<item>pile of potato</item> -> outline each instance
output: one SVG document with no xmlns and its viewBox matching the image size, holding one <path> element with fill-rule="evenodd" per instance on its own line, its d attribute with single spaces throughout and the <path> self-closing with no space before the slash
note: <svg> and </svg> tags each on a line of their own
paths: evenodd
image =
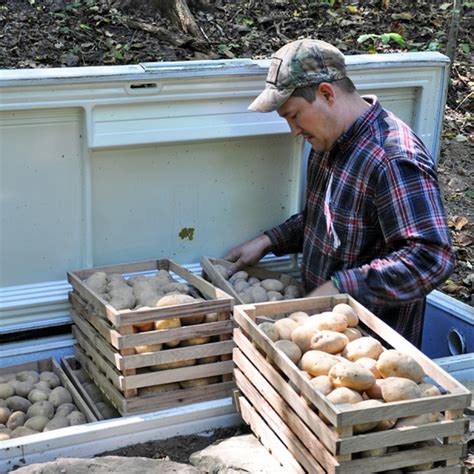
<svg viewBox="0 0 474 474">
<path fill-rule="evenodd" d="M 227 268 L 216 263 L 215 267 L 216 271 L 226 279 L 231 285 L 244 303 L 258 303 L 270 301 L 277 301 L 289 299 L 294 299 L 303 296 L 299 287 L 293 284 L 285 285 L 282 281 L 275 279 L 265 279 L 261 280 L 255 276 L 251 276 L 245 271 L 239 271 L 230 276 Z"/>
<path fill-rule="evenodd" d="M 136 309 L 146 307 L 152 308 L 157 306 L 161 298 L 167 295 L 178 294 L 187 294 L 196 293 L 195 289 L 185 284 L 179 282 L 166 270 L 160 270 L 155 275 L 149 276 L 142 275 L 133 277 L 126 279 L 120 274 L 108 274 L 104 272 L 96 272 L 86 279 L 84 283 L 88 288 L 96 293 L 117 310 L 132 309 Z"/>
<path fill-rule="evenodd" d="M 440 391 L 436 386 L 422 382 L 425 375 L 423 369 L 413 357 L 398 351 L 385 349 L 377 339 L 365 336 L 357 329 L 358 317 L 348 304 L 337 304 L 332 310 L 311 316 L 304 312 L 296 312 L 274 322 L 263 322 L 258 326 L 274 343 L 277 348 L 287 355 L 310 381 L 314 388 L 334 404 L 350 404 L 358 408 L 379 406 L 385 403 L 441 395 Z M 384 430 L 412 425 L 418 425 L 437 421 L 439 417 L 438 412 L 398 419 L 389 419 L 378 422 L 361 423 L 354 426 L 354 434 Z M 363 452 L 363 456 L 380 456 L 386 453 L 385 447 L 377 450 Z M 428 464 L 421 466 L 428 470 Z"/>
<path fill-rule="evenodd" d="M 73 402 L 70 392 L 62 386 L 60 379 L 55 373 L 47 371 L 39 373 L 35 371 L 23 371 L 16 374 L 0 375 L 0 441 L 52 430 L 86 423 L 86 419 Z"/>
<path fill-rule="evenodd" d="M 119 274 L 107 274 L 103 272 L 96 272 L 84 281 L 85 285 L 98 294 L 118 310 L 127 308 L 136 309 L 145 307 L 156 308 L 186 304 L 202 301 L 195 288 L 178 282 L 165 270 L 160 270 L 153 276 L 137 276 L 126 280 Z M 166 319 L 137 324 L 133 326 L 135 332 L 160 331 L 178 328 L 185 326 L 217 322 L 217 313 L 210 313 L 187 316 L 178 316 Z M 222 379 L 219 375 L 212 377 L 204 377 L 180 382 L 155 385 L 138 389 L 139 396 L 159 393 L 217 383 Z M 134 347 L 136 354 L 146 354 L 173 348 L 204 344 L 213 341 L 213 336 L 201 336 L 183 340 L 175 338 L 163 344 L 159 343 L 138 346 Z M 144 373 L 218 362 L 221 357 L 215 356 L 153 365 L 147 368 L 139 369 L 138 373 Z"/>
</svg>

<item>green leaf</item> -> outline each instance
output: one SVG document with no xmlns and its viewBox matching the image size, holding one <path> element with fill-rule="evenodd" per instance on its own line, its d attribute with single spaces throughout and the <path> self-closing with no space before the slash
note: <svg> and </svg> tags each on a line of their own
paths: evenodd
<svg viewBox="0 0 474 474">
<path fill-rule="evenodd" d="M 474 190 L 469 190 L 465 192 L 465 194 L 468 198 L 473 199 L 474 199 Z"/>
<path fill-rule="evenodd" d="M 388 33 L 389 39 L 394 41 L 401 46 L 404 46 L 405 44 L 405 40 L 400 34 L 391 32 L 393 33 Z"/>
<path fill-rule="evenodd" d="M 466 54 L 469 54 L 471 50 L 470 45 L 467 43 L 462 43 L 461 46 L 462 51 Z"/>
<path fill-rule="evenodd" d="M 379 35 L 373 34 L 365 34 L 358 37 L 357 42 L 358 43 L 362 44 L 363 43 L 370 39 L 374 39 L 379 38 Z"/>
<path fill-rule="evenodd" d="M 182 228 L 178 235 L 182 240 L 187 239 L 188 239 L 191 241 L 192 241 L 194 237 L 194 233 L 195 229 L 193 228 L 189 228 L 183 227 L 185 228 Z"/>
<path fill-rule="evenodd" d="M 92 28 L 88 25 L 83 23 L 82 23 L 78 26 L 82 29 L 89 30 Z"/>
<path fill-rule="evenodd" d="M 427 49 L 430 51 L 435 51 L 439 50 L 440 46 L 439 42 L 435 41 L 429 43 Z"/>
<path fill-rule="evenodd" d="M 248 16 L 243 16 L 243 15 L 237 17 L 237 21 L 238 23 L 243 25 L 250 26 L 254 25 L 254 19 Z"/>
</svg>

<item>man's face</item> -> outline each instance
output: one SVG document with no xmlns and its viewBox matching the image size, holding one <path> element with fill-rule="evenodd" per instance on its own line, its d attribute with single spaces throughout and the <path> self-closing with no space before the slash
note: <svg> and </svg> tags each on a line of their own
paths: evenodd
<svg viewBox="0 0 474 474">
<path fill-rule="evenodd" d="M 294 136 L 303 136 L 312 146 L 316 152 L 322 152 L 329 151 L 338 137 L 334 114 L 329 103 L 323 95 L 317 93 L 315 101 L 311 104 L 305 99 L 301 97 L 290 97 L 277 111 L 279 115 L 286 119 Z"/>
</svg>

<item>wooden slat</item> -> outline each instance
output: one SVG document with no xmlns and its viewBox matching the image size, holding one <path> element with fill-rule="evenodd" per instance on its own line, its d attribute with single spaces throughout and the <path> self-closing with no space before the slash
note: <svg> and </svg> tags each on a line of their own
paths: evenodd
<svg viewBox="0 0 474 474">
<path fill-rule="evenodd" d="M 301 442 L 284 421 L 278 415 L 274 410 L 273 406 L 260 396 L 258 392 L 245 375 L 239 369 L 235 369 L 234 374 L 237 386 L 241 390 L 245 397 L 251 404 L 254 409 L 269 427 L 281 440 L 288 450 L 303 467 L 309 473 L 324 474 L 324 470 L 308 450 L 306 444 L 304 446 Z"/>
<path fill-rule="evenodd" d="M 208 377 L 232 373 L 233 365 L 232 361 L 218 362 L 211 364 L 196 365 L 188 367 L 164 370 L 160 371 L 141 374 L 121 378 L 121 389 L 125 390 L 131 388 L 147 387 L 153 385 L 190 380 L 197 378 Z"/>
<path fill-rule="evenodd" d="M 231 333 L 233 325 L 232 321 L 228 320 L 210 323 L 203 323 L 191 326 L 182 326 L 178 328 L 143 332 L 119 338 L 119 348 L 125 348 L 134 347 L 142 345 L 162 343 L 177 339 L 184 340 L 196 337 L 204 337 Z"/>
<path fill-rule="evenodd" d="M 238 306 L 234 308 L 234 318 L 236 322 L 251 338 L 259 347 L 263 348 L 267 356 L 273 360 L 297 387 L 329 420 L 333 425 L 337 426 L 337 419 L 338 409 L 325 398 L 317 393 L 307 380 L 302 377 L 297 368 L 286 355 L 274 348 L 272 341 L 262 332 L 258 328 L 255 324 L 244 312 L 245 306 Z"/>
<path fill-rule="evenodd" d="M 234 344 L 232 340 L 230 341 L 216 342 L 184 347 L 179 347 L 172 349 L 167 349 L 154 352 L 132 355 L 123 357 L 119 369 L 127 369 L 145 367 L 153 365 L 196 359 L 212 356 L 219 356 L 225 354 L 231 354 Z"/>
<path fill-rule="evenodd" d="M 62 357 L 61 360 L 62 366 L 65 372 L 76 388 L 94 415 L 99 421 L 105 419 L 94 401 L 86 390 L 82 383 L 75 374 L 75 370 L 77 370 L 78 361 L 72 356 Z"/>
<path fill-rule="evenodd" d="M 357 435 L 350 437 L 341 437 L 338 443 L 339 447 L 338 453 L 343 454 L 357 452 L 384 447 L 413 443 L 420 441 L 429 440 L 434 438 L 462 434 L 467 430 L 468 420 L 464 419 L 455 419 L 457 420 L 444 421 L 411 427 L 407 427 Z"/>
<path fill-rule="evenodd" d="M 324 423 L 320 419 L 313 410 L 309 408 L 305 399 L 295 392 L 292 388 L 258 351 L 244 335 L 240 329 L 234 329 L 234 341 L 238 348 L 244 353 L 247 358 L 251 360 L 265 378 L 271 385 L 316 435 L 332 454 L 336 454 L 337 450 L 337 435 Z"/>
<path fill-rule="evenodd" d="M 101 371 L 102 373 L 106 375 L 109 380 L 119 389 L 121 388 L 122 384 L 121 380 L 122 378 L 115 368 L 111 366 L 95 348 L 87 338 L 80 330 L 77 326 L 73 326 L 72 331 L 73 335 L 81 347 L 84 351 L 94 362 Z"/>
<path fill-rule="evenodd" d="M 255 408 L 257 406 L 252 395 L 255 390 L 265 401 L 264 405 L 269 404 L 277 414 L 285 425 L 296 435 L 318 462 L 322 466 L 330 472 L 334 472 L 337 463 L 335 459 L 325 448 L 325 447 L 301 419 L 293 409 L 294 407 L 285 402 L 283 397 L 271 386 L 239 349 L 234 349 L 234 362 L 241 372 L 245 374 L 244 384 L 251 383 L 253 387 L 239 386 L 239 379 L 236 380 L 237 386 L 250 401 Z M 261 370 L 260 364 L 254 361 L 259 368 Z"/>
<path fill-rule="evenodd" d="M 121 273 L 119 274 L 128 273 L 144 272 L 147 271 L 158 270 L 158 260 L 146 260 L 148 261 L 130 262 L 132 263 L 110 265 L 108 266 L 96 267 L 88 269 L 76 270 L 69 273 L 74 274 L 83 281 L 93 274 L 97 272 L 104 272 L 108 274 Z"/>
<path fill-rule="evenodd" d="M 275 458 L 283 467 L 285 473 L 292 474 L 302 474 L 306 473 L 286 447 L 266 424 L 244 397 L 240 397 L 239 401 L 239 405 L 241 409 L 240 413 L 245 422 L 250 426 L 254 434 L 258 437 L 261 442 L 271 453 Z"/>
<path fill-rule="evenodd" d="M 131 368 L 126 366 L 126 359 L 130 358 L 135 357 L 135 348 L 123 348 L 119 351 L 122 358 L 119 365 L 119 369 L 124 377 L 131 376 L 137 374 L 135 368 Z M 132 398 L 137 396 L 137 389 L 133 388 L 131 389 L 126 389 L 123 394 L 126 399 Z M 133 326 L 121 326 L 120 331 L 124 336 L 134 334 Z"/>
<path fill-rule="evenodd" d="M 445 415 L 445 420 L 453 420 L 458 418 L 463 417 L 463 410 L 446 410 Z M 444 439 L 444 444 L 451 444 L 455 443 L 462 442 L 464 433 L 453 436 L 449 436 Z M 446 466 L 455 465 L 459 462 L 459 459 L 453 458 L 455 459 L 450 459 L 446 461 Z"/>
<path fill-rule="evenodd" d="M 379 472 L 394 469 L 402 468 L 424 463 L 440 461 L 453 458 L 460 459 L 463 449 L 461 444 L 457 445 L 453 445 L 439 446 L 402 451 L 379 457 L 367 458 L 359 459 L 345 462 L 341 462 L 341 472 L 346 473 Z"/>
</svg>

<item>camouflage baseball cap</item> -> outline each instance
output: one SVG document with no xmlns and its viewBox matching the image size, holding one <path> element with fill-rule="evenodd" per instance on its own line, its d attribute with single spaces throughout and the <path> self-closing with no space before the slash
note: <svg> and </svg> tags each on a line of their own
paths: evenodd
<svg viewBox="0 0 474 474">
<path fill-rule="evenodd" d="M 324 82 L 329 82 L 347 77 L 343 54 L 335 47 L 323 41 L 310 39 L 304 39 L 292 42 L 279 49 L 273 56 L 266 79 L 267 84 L 264 90 L 252 103 L 247 109 L 260 112 L 270 112 L 279 108 L 289 98 L 296 88 L 314 85 Z"/>
</svg>

